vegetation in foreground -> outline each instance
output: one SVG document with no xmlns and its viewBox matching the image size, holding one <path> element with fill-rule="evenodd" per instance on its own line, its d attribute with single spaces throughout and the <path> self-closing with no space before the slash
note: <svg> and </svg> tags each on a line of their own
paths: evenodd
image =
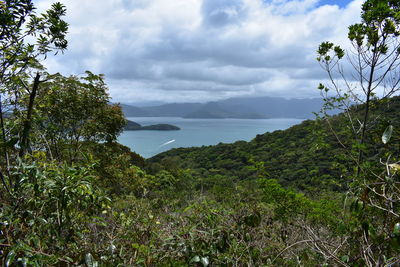
<svg viewBox="0 0 400 267">
<path fill-rule="evenodd" d="M 358 54 L 353 65 L 360 78 L 359 92 L 345 80 L 339 85 L 333 72 L 343 59 L 346 51 L 328 42 L 319 45 L 318 60 L 332 78 L 331 84 L 318 86 L 327 103 L 318 120 L 305 122 L 286 131 L 279 131 L 258 136 L 253 141 L 193 149 L 178 149 L 159 155 L 148 162 L 115 141 L 126 123 L 119 105 L 110 105 L 104 77 L 88 72 L 82 77 L 47 74 L 39 62 L 47 53 L 66 49 L 65 35 L 69 26 L 61 19 L 66 13 L 64 6 L 56 2 L 45 14 L 36 14 L 31 1 L 0 1 L 1 104 L 0 117 L 2 155 L 0 159 L 0 263 L 5 266 L 321 266 L 391 266 L 400 262 L 399 157 L 399 97 L 390 97 L 396 93 L 399 50 L 398 42 L 400 11 L 397 1 L 367 0 L 363 6 L 361 23 L 349 27 L 349 38 Z M 330 117 L 325 112 L 331 108 L 343 108 L 342 115 Z M 358 100 L 361 105 L 349 106 Z"/>
</svg>

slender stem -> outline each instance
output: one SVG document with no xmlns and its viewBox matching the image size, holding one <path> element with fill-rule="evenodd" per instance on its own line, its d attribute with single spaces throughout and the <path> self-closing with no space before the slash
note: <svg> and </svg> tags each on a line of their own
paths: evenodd
<svg viewBox="0 0 400 267">
<path fill-rule="evenodd" d="M 12 187 L 12 181 L 10 175 L 9 168 L 10 164 L 9 163 L 9 159 L 6 142 L 7 142 L 7 139 L 5 130 L 3 112 L 2 108 L 1 93 L 0 96 L 0 125 L 2 133 L 3 149 L 4 156 L 6 167 L 6 173 L 8 177 L 10 186 Z M 4 185 L 7 191 L 10 192 L 10 191 L 7 185 L 3 174 L 1 172 L 1 178 Z"/>
<path fill-rule="evenodd" d="M 364 116 L 362 126 L 362 131 L 360 143 L 361 147 L 359 150 L 358 160 L 357 169 L 357 177 L 359 177 L 361 170 L 361 163 L 363 156 L 363 152 L 362 145 L 364 144 L 365 140 L 366 131 L 369 113 L 372 88 L 374 72 L 376 65 L 375 66 L 376 61 L 376 57 L 374 56 L 371 67 L 368 84 L 367 93 L 366 91 L 367 95 L 365 106 Z"/>
<path fill-rule="evenodd" d="M 9 175 L 9 160 L 8 153 L 6 145 L 5 145 L 7 141 L 5 128 L 4 123 L 4 119 L 2 106 L 1 95 L 0 96 L 0 121 L 2 133 L 2 137 L 4 145 L 4 150 L 3 148 L 4 153 L 4 157 L 6 162 L 6 165 L 7 175 Z"/>
<path fill-rule="evenodd" d="M 3 184 L 6 190 L 10 195 L 11 193 L 11 192 L 5 180 L 4 176 L 0 170 L 0 176 Z"/>
<path fill-rule="evenodd" d="M 24 125 L 23 132 L 21 140 L 21 149 L 19 155 L 20 157 L 24 156 L 25 153 L 29 146 L 29 135 L 31 127 L 32 119 L 33 108 L 34 102 L 36 95 L 40 82 L 40 75 L 38 72 L 35 77 L 32 90 L 30 94 L 29 104 L 28 107 L 26 121 L 25 119 Z"/>
</svg>

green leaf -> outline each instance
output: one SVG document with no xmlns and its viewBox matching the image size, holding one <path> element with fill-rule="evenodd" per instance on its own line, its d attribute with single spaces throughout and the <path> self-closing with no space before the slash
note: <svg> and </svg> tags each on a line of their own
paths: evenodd
<svg viewBox="0 0 400 267">
<path fill-rule="evenodd" d="M 396 236 L 400 236 L 400 223 L 396 223 L 394 226 L 393 230 L 393 234 Z"/>
<path fill-rule="evenodd" d="M 392 135 L 393 130 L 393 126 L 391 125 L 389 125 L 384 132 L 382 136 L 382 142 L 385 144 L 387 144 L 389 141 Z"/>
<path fill-rule="evenodd" d="M 13 262 L 14 260 L 16 255 L 14 251 L 10 251 L 7 256 L 7 258 L 5 264 L 6 267 L 10 266 Z"/>
<path fill-rule="evenodd" d="M 198 256 L 194 256 L 191 260 L 190 262 L 195 262 L 196 263 L 200 262 L 200 257 Z"/>
<path fill-rule="evenodd" d="M 114 254 L 116 250 L 116 246 L 112 244 L 110 244 L 108 249 L 110 253 L 110 254 Z"/>
<path fill-rule="evenodd" d="M 98 262 L 94 260 L 94 259 L 91 253 L 87 253 L 85 256 L 85 262 L 87 266 L 88 267 L 96 267 L 98 266 Z"/>
<path fill-rule="evenodd" d="M 341 257 L 341 259 L 342 261 L 347 263 L 348 261 L 349 263 L 349 256 L 345 255 Z"/>
<path fill-rule="evenodd" d="M 6 142 L 5 146 L 6 144 L 6 146 L 11 148 L 15 146 L 19 140 L 17 137 L 14 137 L 12 138 Z"/>
<path fill-rule="evenodd" d="M 391 169 L 398 170 L 396 171 L 400 170 L 400 164 L 396 163 L 391 164 L 388 165 Z"/>
<path fill-rule="evenodd" d="M 209 263 L 208 257 L 202 257 L 200 261 L 203 266 L 206 267 L 210 264 Z"/>
<path fill-rule="evenodd" d="M 28 263 L 28 259 L 26 258 L 19 258 L 17 259 L 18 265 L 19 266 L 26 267 Z"/>
<path fill-rule="evenodd" d="M 183 210 L 184 214 L 186 212 L 194 207 L 194 203 L 193 205 L 190 205 Z"/>
</svg>

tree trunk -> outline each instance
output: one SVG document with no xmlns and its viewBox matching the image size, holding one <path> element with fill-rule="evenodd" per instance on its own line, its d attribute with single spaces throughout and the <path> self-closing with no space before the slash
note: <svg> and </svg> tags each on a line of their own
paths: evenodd
<svg viewBox="0 0 400 267">
<path fill-rule="evenodd" d="M 26 121 L 25 119 L 21 141 L 21 146 L 19 156 L 22 157 L 24 156 L 26 152 L 29 147 L 29 135 L 31 127 L 32 121 L 32 115 L 34 102 L 40 82 L 40 75 L 38 72 L 35 77 L 32 90 L 30 93 L 29 103 L 28 107 Z"/>
<path fill-rule="evenodd" d="M 4 156 L 6 173 L 8 177 L 11 188 L 12 186 L 12 182 L 10 178 L 9 171 L 9 160 L 6 142 L 7 142 L 7 140 L 5 130 L 3 112 L 2 107 L 1 96 L 0 94 L 0 125 L 2 133 L 3 149 L 3 154 Z M 10 191 L 8 187 L 4 176 L 3 173 L 0 172 L 0 176 L 3 184 L 8 193 Z"/>
<path fill-rule="evenodd" d="M 368 120 L 370 105 L 370 101 L 373 82 L 374 73 L 375 69 L 375 65 L 377 60 L 376 58 L 376 54 L 374 54 L 371 68 L 370 73 L 369 82 L 368 80 L 367 96 L 365 106 L 364 116 L 362 126 L 362 131 L 360 143 L 361 147 L 365 142 L 365 139 L 366 131 Z M 358 160 L 357 167 L 357 177 L 359 177 L 361 170 L 361 162 L 363 159 L 363 150 L 362 146 L 359 150 Z M 375 48 L 376 50 L 376 45 Z"/>
</svg>

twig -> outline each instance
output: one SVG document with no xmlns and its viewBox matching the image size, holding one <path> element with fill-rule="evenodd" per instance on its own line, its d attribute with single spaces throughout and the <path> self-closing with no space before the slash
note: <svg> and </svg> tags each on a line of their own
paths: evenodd
<svg viewBox="0 0 400 267">
<path fill-rule="evenodd" d="M 314 242 L 314 240 L 301 240 L 303 241 L 299 241 L 290 245 L 281 251 L 272 261 L 272 263 L 275 262 L 276 259 L 286 251 L 292 247 L 302 243 L 305 243 Z"/>
</svg>

